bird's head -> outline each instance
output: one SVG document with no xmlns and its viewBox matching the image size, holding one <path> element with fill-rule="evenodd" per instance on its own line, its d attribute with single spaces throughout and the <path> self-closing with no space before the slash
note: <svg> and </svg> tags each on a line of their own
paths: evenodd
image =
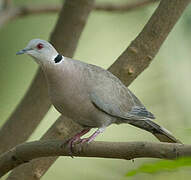
<svg viewBox="0 0 191 180">
<path fill-rule="evenodd" d="M 24 49 L 16 53 L 18 55 L 23 54 L 27 54 L 33 57 L 38 64 L 41 64 L 54 63 L 55 59 L 58 55 L 58 53 L 54 47 L 48 42 L 44 40 L 38 39 L 32 39 Z"/>
</svg>

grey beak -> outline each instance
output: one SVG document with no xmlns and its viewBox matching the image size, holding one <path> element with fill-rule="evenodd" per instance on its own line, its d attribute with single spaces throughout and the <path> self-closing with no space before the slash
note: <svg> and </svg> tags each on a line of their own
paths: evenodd
<svg viewBox="0 0 191 180">
<path fill-rule="evenodd" d="M 24 48 L 24 49 L 17 52 L 16 55 L 19 55 L 24 54 L 28 51 L 32 49 L 26 48 Z"/>
</svg>

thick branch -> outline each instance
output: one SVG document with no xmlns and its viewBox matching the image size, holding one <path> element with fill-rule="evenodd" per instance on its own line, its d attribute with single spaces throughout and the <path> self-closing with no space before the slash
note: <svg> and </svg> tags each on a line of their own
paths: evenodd
<svg viewBox="0 0 191 180">
<path fill-rule="evenodd" d="M 121 55 L 109 69 L 110 71 L 122 80 L 124 84 L 128 85 L 142 72 L 147 68 L 159 50 L 161 46 L 167 37 L 187 6 L 190 2 L 190 0 L 162 0 L 158 7 L 141 32 L 125 51 Z"/>
<path fill-rule="evenodd" d="M 35 159 L 33 160 L 28 163 L 24 164 L 12 171 L 12 172 L 8 178 L 6 179 L 9 180 L 13 180 L 11 179 L 18 180 L 23 179 L 32 180 L 36 180 L 40 179 L 54 162 L 56 161 L 57 157 L 49 157 L 47 158 L 41 158 Z M 82 127 L 70 119 L 66 118 L 67 117 L 60 116 L 56 122 L 50 128 L 41 139 L 42 140 L 46 140 L 53 139 L 62 140 L 63 142 L 74 136 L 76 133 L 82 130 Z"/>
<path fill-rule="evenodd" d="M 110 158 L 130 160 L 131 159 L 147 157 L 152 158 L 169 159 L 173 159 L 187 156 L 191 156 L 191 145 L 186 145 L 171 143 L 161 143 L 139 142 L 93 142 L 89 144 L 79 145 L 79 144 L 75 146 L 73 156 L 84 157 L 93 157 Z M 16 146 L 16 147 L 5 153 L 0 156 L 0 178 L 6 173 L 12 169 L 35 158 L 53 156 L 70 156 L 68 147 L 66 141 L 61 140 L 53 141 L 39 141 L 31 142 Z"/>
<path fill-rule="evenodd" d="M 16 8 L 8 8 L 7 10 L 0 14 L 0 27 L 4 24 L 10 21 L 10 20 L 17 19 L 17 18 L 29 15 L 49 13 L 55 13 L 60 11 L 61 10 L 61 6 L 59 5 L 47 5 L 35 6 L 29 5 L 31 6 L 26 5 L 28 6 L 24 6 Z M 130 3 L 125 3 L 121 4 L 115 3 L 117 4 L 106 3 L 102 3 L 94 5 L 94 10 L 100 11 L 115 12 L 128 12 L 142 7 L 156 2 L 160 0 L 137 0 L 137 1 Z"/>
</svg>

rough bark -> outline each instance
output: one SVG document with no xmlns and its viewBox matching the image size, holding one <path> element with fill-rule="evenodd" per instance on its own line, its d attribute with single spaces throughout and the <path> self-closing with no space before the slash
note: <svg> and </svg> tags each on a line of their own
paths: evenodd
<svg viewBox="0 0 191 180">
<path fill-rule="evenodd" d="M 79 144 L 75 146 L 73 156 L 84 157 L 94 157 L 109 158 L 131 160 L 131 159 L 147 157 L 151 158 L 170 159 L 174 159 L 182 157 L 186 157 L 191 156 L 191 145 L 187 145 L 171 143 L 162 143 L 140 142 L 93 142 L 89 144 L 85 144 L 81 145 Z M 50 140 L 48 141 L 39 141 L 31 142 L 19 145 L 7 152 L 0 156 L 0 177 L 12 169 L 22 164 L 30 161 L 35 158 L 53 156 L 69 156 L 69 149 L 66 144 L 67 140 L 64 145 L 64 140 Z"/>
</svg>

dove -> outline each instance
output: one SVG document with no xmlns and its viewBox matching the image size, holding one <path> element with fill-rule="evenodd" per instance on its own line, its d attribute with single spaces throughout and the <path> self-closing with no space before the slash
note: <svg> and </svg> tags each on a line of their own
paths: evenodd
<svg viewBox="0 0 191 180">
<path fill-rule="evenodd" d="M 177 143 L 182 143 L 177 139 L 167 130 L 153 121 L 155 118 L 153 114 L 149 112 L 137 97 L 115 76 L 110 72 L 100 67 L 66 57 L 58 53 L 56 49 L 47 41 L 39 39 L 32 39 L 24 49 L 16 53 L 17 55 L 26 54 L 32 57 L 41 67 L 45 75 L 48 86 L 49 96 L 51 101 L 54 106 L 61 114 L 70 118 L 77 123 L 84 127 L 84 128 L 81 132 L 76 134 L 70 141 L 71 146 L 78 141 L 82 143 L 86 142 L 88 143 L 92 141 L 110 125 L 113 124 L 117 124 L 126 123 L 138 127 L 151 133 L 162 142 Z M 98 128 L 92 135 L 87 138 L 80 138 L 93 128 Z"/>
</svg>

